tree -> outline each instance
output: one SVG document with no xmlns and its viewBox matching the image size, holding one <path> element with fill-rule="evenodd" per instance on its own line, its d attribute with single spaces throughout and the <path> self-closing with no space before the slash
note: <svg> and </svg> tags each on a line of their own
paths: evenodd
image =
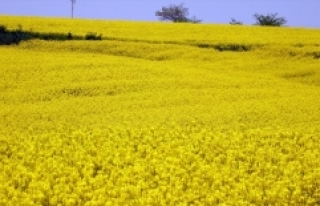
<svg viewBox="0 0 320 206">
<path fill-rule="evenodd" d="M 202 21 L 197 19 L 196 18 L 194 15 L 193 19 L 186 18 L 189 14 L 188 8 L 184 7 L 183 3 L 179 5 L 171 5 L 168 7 L 162 7 L 162 10 L 160 11 L 156 11 L 155 14 L 156 16 L 160 17 L 160 20 L 167 20 L 175 22 L 184 22 L 199 23 Z"/>
<path fill-rule="evenodd" d="M 202 20 L 197 19 L 194 15 L 191 19 L 188 19 L 188 22 L 196 24 L 199 23 L 201 23 Z"/>
<path fill-rule="evenodd" d="M 244 24 L 240 21 L 235 20 L 237 19 L 232 18 L 230 22 L 231 25 L 242 25 Z"/>
<path fill-rule="evenodd" d="M 265 15 L 257 14 L 258 13 L 254 14 L 254 17 L 256 21 L 255 25 L 268 26 L 281 26 L 287 23 L 287 20 L 283 17 L 277 17 L 278 14 L 277 13 L 273 13 Z"/>
<path fill-rule="evenodd" d="M 74 9 L 74 5 L 76 2 L 76 0 L 71 0 L 71 18 L 73 18 Z"/>
</svg>

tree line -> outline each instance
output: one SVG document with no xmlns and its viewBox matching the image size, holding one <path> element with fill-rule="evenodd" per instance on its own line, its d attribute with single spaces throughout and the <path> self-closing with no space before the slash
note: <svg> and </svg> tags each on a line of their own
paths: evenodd
<svg viewBox="0 0 320 206">
<path fill-rule="evenodd" d="M 158 16 L 161 21 L 171 21 L 177 23 L 200 23 L 203 21 L 199 19 L 197 19 L 194 15 L 192 18 L 188 18 L 189 12 L 189 10 L 186 6 L 185 8 L 183 3 L 182 3 L 178 5 L 171 5 L 162 7 L 162 9 L 155 12 L 155 15 Z M 282 26 L 286 24 L 287 20 L 283 17 L 277 17 L 278 13 L 272 13 L 265 15 L 259 14 L 257 13 L 253 15 L 253 16 L 255 20 L 256 21 L 254 25 L 269 26 Z M 74 6 L 76 2 L 76 0 L 71 0 L 71 18 L 75 17 L 74 16 Z M 231 18 L 230 24 L 233 25 L 242 25 L 243 23 L 233 18 Z"/>
<path fill-rule="evenodd" d="M 4 45 L 19 44 L 21 41 L 34 39 L 45 40 L 65 41 L 68 40 L 102 40 L 102 34 L 98 35 L 96 33 L 90 32 L 88 33 L 84 36 L 74 35 L 70 32 L 66 33 L 47 33 L 39 32 L 27 31 L 23 30 L 21 25 L 17 26 L 20 28 L 11 30 L 9 29 L 4 25 L 0 25 L 0 45 Z"/>
<path fill-rule="evenodd" d="M 161 21 L 171 21 L 176 23 L 180 22 L 199 23 L 203 20 L 201 20 L 197 19 L 194 15 L 194 17 L 190 19 L 188 17 L 189 13 L 188 8 L 184 7 L 184 4 L 180 4 L 178 5 L 171 5 L 166 7 L 162 7 L 162 9 L 155 12 L 155 15 L 158 16 Z M 287 20 L 283 17 L 279 17 L 278 18 L 277 13 L 272 13 L 265 15 L 259 14 L 257 13 L 253 15 L 253 16 L 255 20 L 255 25 L 268 26 L 282 26 L 287 23 Z M 243 23 L 233 18 L 231 18 L 230 24 L 235 25 L 242 25 Z"/>
</svg>

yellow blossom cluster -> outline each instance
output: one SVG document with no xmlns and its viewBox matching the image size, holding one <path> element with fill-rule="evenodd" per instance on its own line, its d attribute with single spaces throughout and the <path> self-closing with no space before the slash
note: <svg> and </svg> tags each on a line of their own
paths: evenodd
<svg viewBox="0 0 320 206">
<path fill-rule="evenodd" d="M 312 133 L 308 134 L 288 131 L 256 130 L 241 128 L 233 131 L 207 127 L 194 122 L 182 127 L 174 124 L 167 128 L 157 127 L 139 130 L 133 129 L 119 129 L 109 128 L 97 130 L 79 130 L 71 128 L 61 128 L 53 133 L 37 135 L 31 132 L 25 135 L 17 134 L 10 136 L 1 136 L 0 154 L 1 158 L 0 185 L 1 205 L 134 205 L 272 205 L 276 205 L 280 203 L 284 205 L 316 205 L 320 203 L 320 163 L 318 159 L 320 152 L 320 134 Z"/>
<path fill-rule="evenodd" d="M 20 23 L 23 29 L 39 32 L 70 32 L 76 35 L 84 35 L 88 32 L 102 33 L 102 41 L 49 41 L 37 40 L 23 41 L 18 45 L 0 46 L 0 205 L 70 205 L 228 205 L 320 205 L 320 199 L 320 105 L 320 30 L 314 29 L 197 24 L 175 24 L 147 22 L 104 21 L 72 19 L 0 16 L 0 23 L 14 30 Z"/>
</svg>

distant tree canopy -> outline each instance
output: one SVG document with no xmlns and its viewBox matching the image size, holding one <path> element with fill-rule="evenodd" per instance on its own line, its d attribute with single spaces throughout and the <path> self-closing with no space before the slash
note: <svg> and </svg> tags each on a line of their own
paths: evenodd
<svg viewBox="0 0 320 206">
<path fill-rule="evenodd" d="M 254 17 L 256 21 L 255 25 L 268 26 L 282 26 L 287 23 L 287 20 L 283 17 L 277 17 L 278 14 L 277 13 L 273 13 L 265 15 L 257 14 L 258 13 L 254 14 Z"/>
<path fill-rule="evenodd" d="M 189 14 L 188 8 L 184 7 L 183 3 L 178 5 L 171 5 L 167 7 L 162 7 L 162 10 L 160 11 L 156 11 L 155 14 L 157 16 L 161 19 L 159 20 L 166 20 L 174 22 L 185 22 L 196 23 L 200 23 L 201 21 L 202 20 L 198 20 L 195 16 L 191 19 L 187 18 L 187 17 Z"/>
<path fill-rule="evenodd" d="M 231 25 L 243 25 L 243 23 L 242 22 L 237 20 L 233 18 L 232 18 L 230 22 Z"/>
</svg>

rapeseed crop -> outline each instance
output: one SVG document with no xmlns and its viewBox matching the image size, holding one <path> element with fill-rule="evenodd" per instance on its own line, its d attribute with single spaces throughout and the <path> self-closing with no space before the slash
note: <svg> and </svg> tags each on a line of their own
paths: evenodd
<svg viewBox="0 0 320 206">
<path fill-rule="evenodd" d="M 287 205 L 315 205 L 319 204 L 320 164 L 317 158 L 320 153 L 318 146 L 320 142 L 318 134 L 312 133 L 308 134 L 288 131 L 276 132 L 269 130 L 250 130 L 243 128 L 228 132 L 218 129 L 203 126 L 196 123 L 192 123 L 183 127 L 173 124 L 169 127 L 163 128 L 159 127 L 140 130 L 129 129 L 125 130 L 116 129 L 112 127 L 98 130 L 78 130 L 70 128 L 59 128 L 55 132 L 41 135 L 35 134 L 31 131 L 25 135 L 17 134 L 7 137 L 1 135 L 1 150 L 0 150 L 2 169 L 0 174 L 3 181 L 0 187 L 2 196 L 0 201 L 2 205 L 137 205 L 218 205 L 222 204 L 241 205 L 276 205 L 280 203 Z"/>
<path fill-rule="evenodd" d="M 319 132 L 320 114 L 320 74 L 319 69 L 320 31 L 316 29 L 284 28 L 270 28 L 251 26 L 172 24 L 149 22 L 135 22 L 0 16 L 0 23 L 14 30 L 20 24 L 23 29 L 46 33 L 53 32 L 68 33 L 83 36 L 89 32 L 102 33 L 102 41 L 49 41 L 37 40 L 23 41 L 18 45 L 0 46 L 0 109 L 0 205 L 320 205 L 320 146 Z"/>
</svg>

